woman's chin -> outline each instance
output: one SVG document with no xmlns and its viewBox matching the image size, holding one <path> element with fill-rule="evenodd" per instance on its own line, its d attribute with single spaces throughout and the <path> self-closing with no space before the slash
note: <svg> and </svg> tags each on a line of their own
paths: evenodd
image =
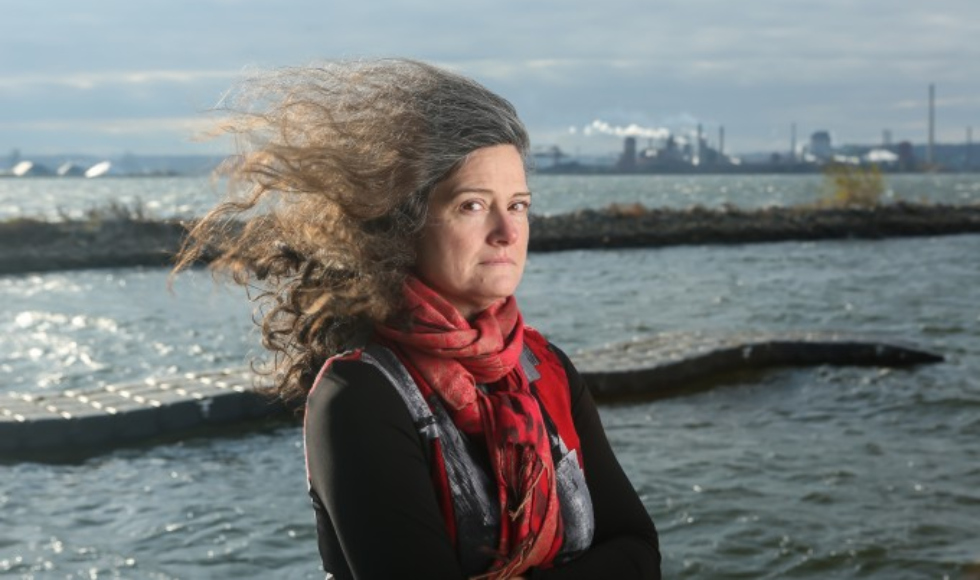
<svg viewBox="0 0 980 580">
<path fill-rule="evenodd" d="M 517 287 L 517 283 L 507 281 L 481 289 L 480 295 L 488 305 L 488 306 L 511 296 L 516 292 Z"/>
<path fill-rule="evenodd" d="M 516 285 L 508 285 L 487 289 L 482 289 L 477 292 L 471 292 L 464 296 L 452 297 L 454 296 L 443 296 L 458 309 L 464 317 L 469 318 L 500 302 L 513 295 L 516 290 Z"/>
</svg>

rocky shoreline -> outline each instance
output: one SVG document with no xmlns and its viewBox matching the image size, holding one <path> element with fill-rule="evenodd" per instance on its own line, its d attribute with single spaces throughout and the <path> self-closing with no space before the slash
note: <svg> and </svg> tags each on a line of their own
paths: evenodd
<svg viewBox="0 0 980 580">
<path fill-rule="evenodd" d="M 899 202 L 870 208 L 821 208 L 775 207 L 753 210 L 735 208 L 711 209 L 696 207 L 681 210 L 667 209 L 646 209 L 636 206 L 612 206 L 603 210 L 585 210 L 565 215 L 537 218 L 532 222 L 531 251 L 549 251 L 579 249 L 654 247 L 678 245 L 730 244 L 858 238 L 873 239 L 892 237 L 945 235 L 980 232 L 980 205 L 936 205 Z"/>
<path fill-rule="evenodd" d="M 554 251 L 580 249 L 624 248 L 858 238 L 874 239 L 904 236 L 923 236 L 980 233 L 980 205 L 937 205 L 900 202 L 871 208 L 820 208 L 776 207 L 754 210 L 731 208 L 647 209 L 638 205 L 615 205 L 599 210 L 585 210 L 554 216 L 532 216 L 530 251 Z M 27 219 L 18 219 L 0 223 L 0 274 L 9 274 L 103 267 L 169 266 L 186 230 L 180 222 L 151 220 L 138 216 L 78 221 L 47 222 Z"/>
</svg>

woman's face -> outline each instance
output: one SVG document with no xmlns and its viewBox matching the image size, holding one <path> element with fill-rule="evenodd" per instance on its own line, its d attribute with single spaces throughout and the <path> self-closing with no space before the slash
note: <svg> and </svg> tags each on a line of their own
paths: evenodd
<svg viewBox="0 0 980 580">
<path fill-rule="evenodd" d="M 470 318 L 495 302 L 513 294 L 519 283 L 525 265 L 529 233 L 528 215 L 531 195 L 528 188 L 522 158 L 513 145 L 499 145 L 479 149 L 470 154 L 458 170 L 437 185 L 430 196 L 428 216 L 417 250 L 416 274 L 458 309 L 464 317 Z"/>
</svg>

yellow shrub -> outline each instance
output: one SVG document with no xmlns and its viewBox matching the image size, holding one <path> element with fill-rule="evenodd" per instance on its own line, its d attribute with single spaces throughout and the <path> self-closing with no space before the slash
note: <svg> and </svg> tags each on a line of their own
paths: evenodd
<svg viewBox="0 0 980 580">
<path fill-rule="evenodd" d="M 863 207 L 868 208 L 878 206 L 885 191 L 885 182 L 881 171 L 877 165 L 867 167 L 837 163 L 829 163 L 824 170 L 824 185 L 827 192 L 820 205 L 827 207 Z"/>
</svg>

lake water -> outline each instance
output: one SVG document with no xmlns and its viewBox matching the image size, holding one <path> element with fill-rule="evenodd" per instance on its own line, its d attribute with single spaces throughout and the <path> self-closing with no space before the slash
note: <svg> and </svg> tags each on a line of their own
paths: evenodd
<svg viewBox="0 0 980 580">
<path fill-rule="evenodd" d="M 875 241 L 862 240 L 532 254 L 518 298 L 527 319 L 569 352 L 659 331 L 793 330 L 808 329 L 854 331 L 906 340 L 947 356 L 946 363 L 903 370 L 833 367 L 778 370 L 735 378 L 711 390 L 660 401 L 601 407 L 603 421 L 619 457 L 660 530 L 666 578 L 933 578 L 966 579 L 980 559 L 980 235 Z M 272 422 L 257 429 L 151 447 L 125 448 L 76 463 L 0 463 L 0 576 L 49 578 L 321 578 L 311 510 L 306 499 L 300 432 L 293 424 Z M 168 293 L 165 270 L 115 269 L 0 277 L 0 390 L 60 390 L 240 364 L 260 351 L 247 304 L 238 290 L 216 288 L 205 271 L 189 271 Z M 533 180 L 536 210 L 545 213 L 639 201 L 651 206 L 791 204 L 819 196 L 820 181 L 813 176 L 653 177 L 541 177 Z M 114 199 L 127 203 L 137 198 L 158 215 L 191 215 L 213 199 L 204 179 L 26 180 L 0 180 L 2 215 L 51 215 L 76 211 Z M 901 176 L 889 186 L 902 198 L 977 201 L 980 189 L 971 176 Z M 62 188 L 42 203 L 44 183 Z"/>
<path fill-rule="evenodd" d="M 826 195 L 824 177 L 816 174 L 792 175 L 626 175 L 590 176 L 531 175 L 530 185 L 534 195 L 534 212 L 546 214 L 561 213 L 577 209 L 602 207 L 612 203 L 642 203 L 652 207 L 686 207 L 694 205 L 713 207 L 731 204 L 746 208 L 793 205 L 813 202 Z M 52 219 L 81 216 L 86 210 L 101 207 L 113 202 L 130 207 L 140 206 L 150 215 L 158 217 L 187 217 L 201 214 L 216 202 L 226 183 L 199 177 L 82 179 L 82 178 L 0 179 L 0 220 L 16 217 L 42 217 Z M 955 204 L 980 202 L 980 174 L 895 174 L 885 176 L 885 200 L 929 201 Z"/>
</svg>

